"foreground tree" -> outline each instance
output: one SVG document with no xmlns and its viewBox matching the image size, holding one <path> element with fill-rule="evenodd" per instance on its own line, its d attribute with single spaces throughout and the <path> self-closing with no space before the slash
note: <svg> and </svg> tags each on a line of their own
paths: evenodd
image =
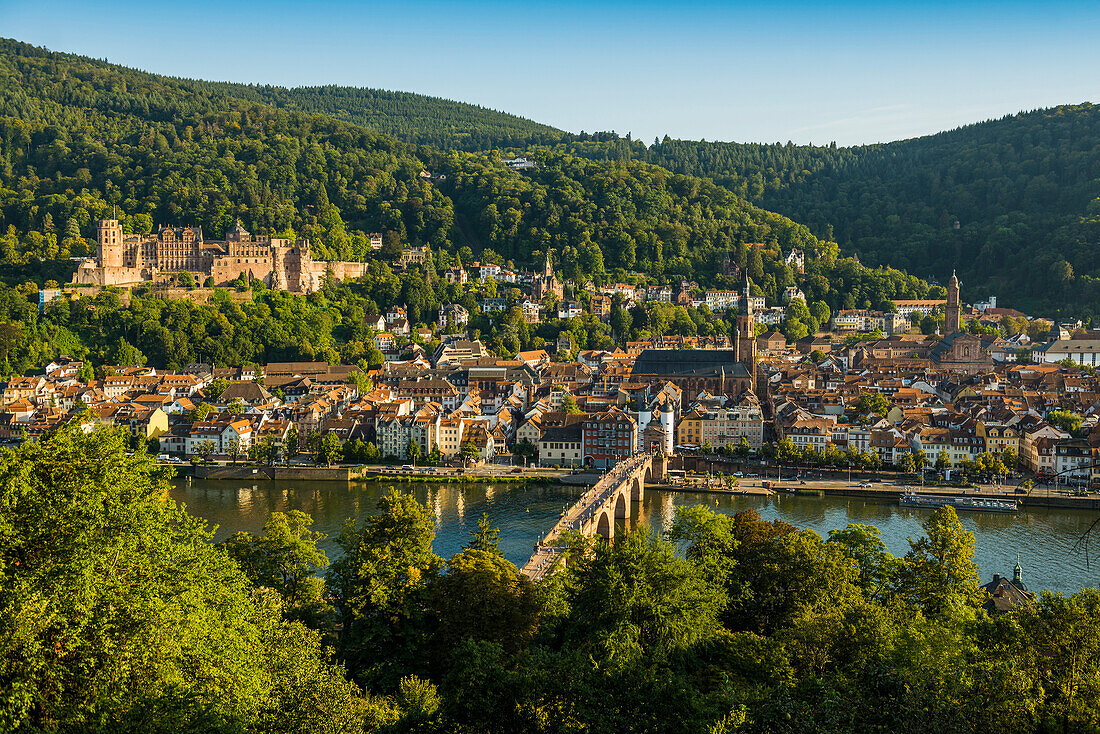
<svg viewBox="0 0 1100 734">
<path fill-rule="evenodd" d="M 963 528 L 953 507 L 945 506 L 935 510 L 923 525 L 926 536 L 910 541 L 911 549 L 904 559 L 904 568 L 901 575 L 903 588 L 907 591 L 913 603 L 921 608 L 926 615 L 933 616 L 945 611 L 954 604 L 974 605 L 979 599 L 979 582 L 976 565 L 973 561 L 975 536 Z"/>
<path fill-rule="evenodd" d="M 225 553 L 211 544 L 203 521 L 188 516 L 168 495 L 167 477 L 148 454 L 128 451 L 124 434 L 101 429 L 88 434 L 70 429 L 0 454 L 0 731 L 138 731 L 334 731 L 373 728 L 397 717 L 392 705 L 363 697 L 324 656 L 316 633 L 283 619 L 277 594 L 255 592 L 248 579 Z"/>
<path fill-rule="evenodd" d="M 359 522 L 347 521 L 337 541 L 344 555 L 334 562 L 326 575 L 327 586 L 341 629 L 339 647 L 353 674 L 361 680 L 394 687 L 403 674 L 422 670 L 428 663 L 417 654 L 426 633 L 424 626 L 427 605 L 426 590 L 438 572 L 443 561 L 433 553 L 434 515 L 410 493 L 389 490 L 378 502 L 380 513 Z"/>
<path fill-rule="evenodd" d="M 329 558 L 316 545 L 326 537 L 310 530 L 313 520 L 309 515 L 292 509 L 289 513 L 273 512 L 264 527 L 262 535 L 256 536 L 247 532 L 238 532 L 223 544 L 225 549 L 255 586 L 270 588 L 279 593 L 285 611 L 290 618 L 303 620 L 315 628 L 322 624 L 327 604 L 323 601 L 324 582 L 316 573 L 329 566 Z"/>
</svg>

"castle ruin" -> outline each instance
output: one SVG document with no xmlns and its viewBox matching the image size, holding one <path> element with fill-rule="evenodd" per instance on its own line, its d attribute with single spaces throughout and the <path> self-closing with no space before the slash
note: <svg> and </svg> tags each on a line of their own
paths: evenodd
<svg viewBox="0 0 1100 734">
<path fill-rule="evenodd" d="M 202 282 L 209 278 L 218 286 L 224 286 L 243 275 L 263 281 L 269 288 L 293 292 L 308 293 L 321 289 L 326 273 L 339 280 L 361 277 L 368 266 L 363 262 L 316 261 L 311 257 L 309 241 L 272 238 L 262 235 L 252 235 L 238 223 L 227 232 L 223 241 L 206 241 L 200 227 L 162 227 L 153 235 L 125 235 L 117 219 L 99 221 L 96 257 L 83 259 L 73 277 L 72 283 L 103 286 L 133 286 L 156 281 L 162 274 L 188 272 Z"/>
</svg>

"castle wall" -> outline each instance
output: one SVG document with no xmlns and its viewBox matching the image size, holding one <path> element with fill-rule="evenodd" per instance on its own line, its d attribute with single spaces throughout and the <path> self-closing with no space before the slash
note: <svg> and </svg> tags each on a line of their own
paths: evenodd
<svg viewBox="0 0 1100 734">
<path fill-rule="evenodd" d="M 78 266 L 71 283 L 88 285 L 105 286 L 139 285 L 148 280 L 142 268 L 134 268 L 118 266 L 97 266 L 93 260 L 86 260 Z"/>
</svg>

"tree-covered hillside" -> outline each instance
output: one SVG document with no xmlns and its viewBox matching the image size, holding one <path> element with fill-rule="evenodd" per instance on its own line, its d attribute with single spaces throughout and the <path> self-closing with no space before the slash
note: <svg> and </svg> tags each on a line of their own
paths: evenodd
<svg viewBox="0 0 1100 734">
<path fill-rule="evenodd" d="M 845 254 L 857 254 L 864 263 L 888 265 L 943 280 L 957 269 L 970 299 L 998 294 L 1004 303 L 1038 311 L 1049 309 L 1088 316 L 1100 310 L 1100 107 L 1084 104 L 1025 113 L 912 140 L 850 148 L 673 140 L 666 137 L 650 146 L 606 134 L 568 137 L 555 149 L 600 160 L 645 160 L 681 174 L 705 177 L 766 209 L 783 214 L 810 227 L 819 238 L 836 240 Z"/>
<path fill-rule="evenodd" d="M 481 259 L 521 268 L 540 263 L 549 250 L 558 271 L 575 282 L 649 279 L 672 284 L 685 277 L 704 286 L 734 287 L 720 266 L 726 253 L 750 274 L 757 291 L 775 302 L 784 288 L 798 283 L 816 310 L 804 314 L 793 335 L 816 329 L 837 307 L 880 306 L 889 298 L 925 296 L 929 285 L 897 270 L 864 268 L 789 219 L 760 209 L 709 181 L 636 161 L 602 161 L 541 150 L 537 170 L 517 171 L 504 167 L 498 157 L 408 144 L 328 116 L 276 108 L 227 96 L 210 85 L 166 78 L 5 41 L 0 65 L 0 277 L 19 291 L 2 290 L 0 369 L 21 373 L 62 352 L 89 357 L 97 364 L 139 356 L 158 366 L 178 366 L 197 360 L 225 363 L 303 358 L 372 363 L 362 316 L 405 304 L 414 323 L 432 324 L 440 304 L 459 301 L 474 314 L 473 327 L 497 353 L 513 353 L 571 330 L 578 346 L 611 347 L 611 327 L 619 343 L 655 333 L 729 333 L 730 321 L 699 312 L 635 313 L 616 307 L 612 327 L 595 319 L 529 329 L 519 313 L 490 319 L 479 313 L 474 293 L 446 284 L 441 273 L 456 260 Z M 117 215 L 129 232 L 148 233 L 159 223 L 198 224 L 216 238 L 238 218 L 253 232 L 308 237 L 320 259 L 372 259 L 367 277 L 308 299 L 288 299 L 243 282 L 237 288 L 255 293 L 254 302 L 239 308 L 221 296 L 210 306 L 135 300 L 127 310 L 113 300 L 52 304 L 39 316 L 28 281 L 69 280 L 74 258 L 94 251 L 94 220 Z M 431 246 L 430 261 L 398 276 L 390 264 L 402 244 Z M 784 265 L 783 254 L 794 246 L 811 254 L 805 276 Z M 382 252 L 372 251 L 365 233 L 383 231 Z"/>
<path fill-rule="evenodd" d="M 504 168 L 497 158 L 408 144 L 323 115 L 283 110 L 226 96 L 213 85 L 166 78 L 5 41 L 0 49 L 0 214 L 11 231 L 0 255 L 14 266 L 86 253 L 94 219 L 117 211 L 131 231 L 148 232 L 155 223 L 199 224 L 215 237 L 239 217 L 251 231 L 306 235 L 322 258 L 343 259 L 372 256 L 364 232 L 387 232 L 387 255 L 400 243 L 432 245 L 440 268 L 465 245 L 478 257 L 486 247 L 521 266 L 542 258 L 549 246 L 572 278 L 601 280 L 640 267 L 657 276 L 690 275 L 704 284 L 716 281 L 717 264 L 728 247 L 748 266 L 747 243 L 762 241 L 776 286 L 757 267 L 758 284 L 774 298 L 785 277 L 774 258 L 783 250 L 798 246 L 832 259 L 832 250 L 795 222 L 760 209 L 703 179 L 679 175 L 642 163 L 596 162 L 566 155 L 540 154 L 540 170 L 522 173 Z M 914 282 L 887 287 L 869 300 L 902 295 L 922 286 Z"/>
<path fill-rule="evenodd" d="M 353 123 L 413 143 L 430 145 L 442 149 L 456 149 L 470 151 L 488 150 L 524 145 L 533 140 L 552 142 L 565 135 L 560 130 L 525 118 L 471 104 L 406 92 L 329 85 L 325 86 L 289 88 L 267 85 L 250 85 L 226 83 L 208 83 L 210 88 L 236 98 L 263 103 L 281 109 L 323 114 Z"/>
</svg>

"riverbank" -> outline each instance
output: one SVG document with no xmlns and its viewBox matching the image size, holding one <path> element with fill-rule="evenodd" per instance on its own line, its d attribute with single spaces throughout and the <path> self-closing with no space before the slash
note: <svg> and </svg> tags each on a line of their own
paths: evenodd
<svg viewBox="0 0 1100 734">
<path fill-rule="evenodd" d="M 1029 494 L 1018 494 L 1008 489 L 992 487 L 978 487 L 967 489 L 947 487 L 920 487 L 916 485 L 886 485 L 863 487 L 854 486 L 828 480 L 811 480 L 804 483 L 787 483 L 773 482 L 770 489 L 754 484 L 732 488 L 713 486 L 658 484 L 646 485 L 646 489 L 676 492 L 693 492 L 734 496 L 741 495 L 769 496 L 773 494 L 792 495 L 803 497 L 820 497 L 831 496 L 867 499 L 896 505 L 904 493 L 915 493 L 932 496 L 981 498 L 988 499 L 1016 500 L 1021 508 L 1048 508 L 1093 511 L 1100 511 L 1100 496 L 1076 496 L 1043 490 L 1034 490 Z"/>
<path fill-rule="evenodd" d="M 500 472 L 493 472 L 494 466 L 469 469 L 426 467 L 411 470 L 376 465 L 330 466 L 309 466 L 205 465 L 184 465 L 175 467 L 179 477 L 215 481 L 242 481 L 259 480 L 325 482 L 382 481 L 396 481 L 404 483 L 528 483 L 558 483 L 563 481 L 564 472 L 552 470 L 529 470 L 515 474 L 509 467 L 500 467 Z"/>
</svg>

